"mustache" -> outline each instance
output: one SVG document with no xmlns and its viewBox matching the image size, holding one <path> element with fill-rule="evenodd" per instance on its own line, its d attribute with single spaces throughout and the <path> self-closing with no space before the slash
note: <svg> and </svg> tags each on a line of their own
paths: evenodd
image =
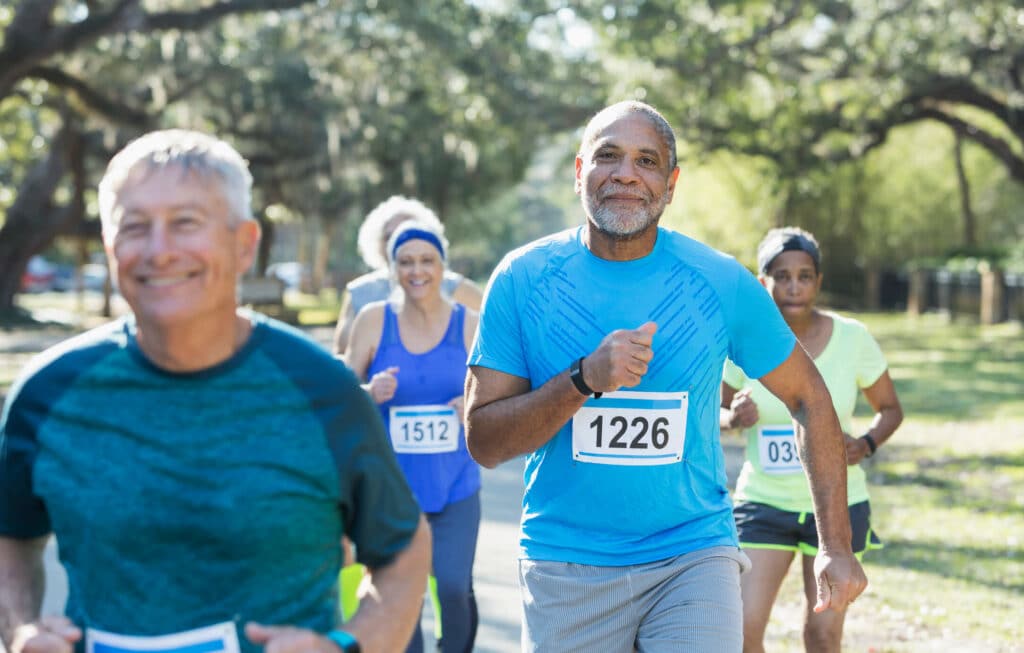
<svg viewBox="0 0 1024 653">
<path fill-rule="evenodd" d="M 638 189 L 632 189 L 623 185 L 612 184 L 601 189 L 598 194 L 598 201 L 603 200 L 613 195 L 618 195 L 646 201 L 651 201 L 653 196 L 648 192 Z"/>
</svg>

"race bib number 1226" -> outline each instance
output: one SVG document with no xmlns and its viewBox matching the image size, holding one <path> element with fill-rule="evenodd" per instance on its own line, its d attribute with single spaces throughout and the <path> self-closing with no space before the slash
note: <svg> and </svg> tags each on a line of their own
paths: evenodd
<svg viewBox="0 0 1024 653">
<path fill-rule="evenodd" d="M 681 460 L 685 440 L 688 392 L 652 392 L 618 391 L 604 394 L 600 399 L 590 398 L 574 416 L 572 422 L 573 456 L 574 461 L 602 464 L 644 466 L 671 464 Z"/>
</svg>

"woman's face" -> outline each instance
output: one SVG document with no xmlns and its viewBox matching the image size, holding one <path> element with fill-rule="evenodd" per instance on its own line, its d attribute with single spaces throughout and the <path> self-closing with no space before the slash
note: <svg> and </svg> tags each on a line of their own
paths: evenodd
<svg viewBox="0 0 1024 653">
<path fill-rule="evenodd" d="M 440 253 L 432 244 L 424 240 L 412 239 L 402 244 L 395 253 L 395 263 L 397 279 L 407 298 L 426 298 L 440 295 L 442 277 L 444 268 Z"/>
<path fill-rule="evenodd" d="M 782 252 L 770 264 L 766 273 L 760 276 L 761 282 L 770 293 L 785 318 L 807 316 L 813 310 L 817 296 L 820 290 L 822 275 L 817 272 L 812 257 L 804 251 L 795 250 Z"/>
</svg>

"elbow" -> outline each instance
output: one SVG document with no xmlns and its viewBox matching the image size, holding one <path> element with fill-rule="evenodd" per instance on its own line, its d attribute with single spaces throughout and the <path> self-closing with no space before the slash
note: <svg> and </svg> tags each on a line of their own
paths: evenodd
<svg viewBox="0 0 1024 653">
<path fill-rule="evenodd" d="M 474 445 L 472 440 L 467 438 L 467 447 L 471 457 L 481 466 L 488 469 L 493 469 L 503 462 L 499 457 L 487 451 L 485 447 L 483 448 L 478 445 Z"/>
<path fill-rule="evenodd" d="M 892 423 L 892 429 L 894 430 L 900 426 L 904 419 L 904 413 L 901 404 L 897 404 L 890 409 L 890 419 Z"/>
<path fill-rule="evenodd" d="M 466 429 L 466 439 L 468 451 L 473 460 L 483 467 L 489 469 L 493 469 L 503 462 L 504 462 L 493 448 L 488 446 L 484 438 L 480 436 L 479 429 L 473 429 L 470 422 L 467 422 Z"/>
</svg>

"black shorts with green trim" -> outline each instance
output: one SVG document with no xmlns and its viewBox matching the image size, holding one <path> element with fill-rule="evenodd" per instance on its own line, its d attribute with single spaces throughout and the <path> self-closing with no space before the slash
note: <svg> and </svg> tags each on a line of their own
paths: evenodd
<svg viewBox="0 0 1024 653">
<path fill-rule="evenodd" d="M 733 510 L 741 548 L 797 551 L 810 556 L 816 555 L 819 544 L 814 513 L 783 511 L 766 504 L 753 502 L 742 502 L 735 505 Z M 848 506 L 851 525 L 853 552 L 859 556 L 867 550 L 882 548 L 883 544 L 870 526 L 870 505 L 868 500 Z"/>
</svg>

